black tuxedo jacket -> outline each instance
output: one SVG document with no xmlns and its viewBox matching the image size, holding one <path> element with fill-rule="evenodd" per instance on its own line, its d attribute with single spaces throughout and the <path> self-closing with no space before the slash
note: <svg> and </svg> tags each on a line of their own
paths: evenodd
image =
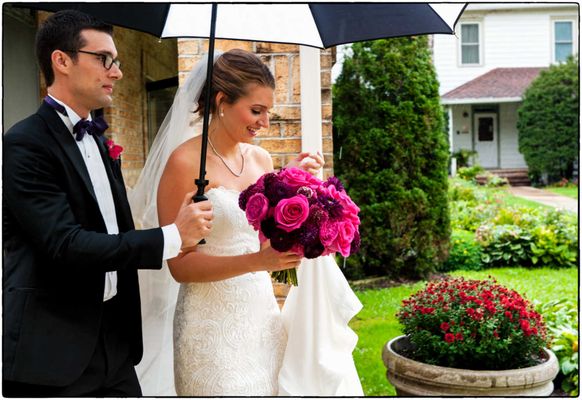
<svg viewBox="0 0 582 400">
<path fill-rule="evenodd" d="M 119 235 L 109 235 L 99 208 L 89 175 L 74 138 L 60 118 L 50 106 L 43 104 L 35 114 L 17 124 L 4 135 L 3 146 L 3 379 L 42 385 L 65 386 L 77 379 L 88 364 L 96 346 L 103 307 L 105 272 L 115 270 L 118 274 L 117 300 L 122 318 L 119 328 L 128 339 L 134 365 L 140 361 L 142 354 L 141 316 L 137 269 L 161 269 L 164 237 L 160 228 L 135 231 L 119 163 L 111 160 L 102 140 L 97 140 L 110 183 L 116 210 Z"/>
</svg>

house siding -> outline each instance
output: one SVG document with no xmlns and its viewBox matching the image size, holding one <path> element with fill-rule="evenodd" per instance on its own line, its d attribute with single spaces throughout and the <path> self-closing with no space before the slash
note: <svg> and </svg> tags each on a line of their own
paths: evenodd
<svg viewBox="0 0 582 400">
<path fill-rule="evenodd" d="M 468 105 L 459 105 L 457 106 L 452 106 L 453 114 L 453 152 L 463 149 L 469 150 L 473 150 L 472 135 L 472 126 L 471 107 Z M 467 117 L 462 116 L 466 112 Z"/>
<path fill-rule="evenodd" d="M 578 37 L 578 10 L 576 6 L 555 5 L 551 7 L 536 7 L 532 5 L 526 8 L 502 8 L 503 4 L 492 4 L 488 6 L 501 9 L 478 9 L 486 7 L 470 4 L 458 23 L 467 22 L 481 22 L 481 41 L 483 58 L 480 66 L 461 66 L 458 45 L 459 39 L 453 35 L 434 35 L 434 63 L 440 83 L 440 93 L 443 94 L 497 67 L 535 67 L 551 65 L 553 59 L 552 30 L 552 21 L 561 18 L 571 18 L 575 21 L 574 38 Z M 576 52 L 577 43 L 573 46 Z"/>
<path fill-rule="evenodd" d="M 499 129 L 500 147 L 500 168 L 527 168 L 523 155 L 519 153 L 518 144 L 517 117 L 517 111 L 521 103 L 509 103 L 505 104 L 501 104 L 499 108 L 499 115 L 500 125 Z"/>
</svg>

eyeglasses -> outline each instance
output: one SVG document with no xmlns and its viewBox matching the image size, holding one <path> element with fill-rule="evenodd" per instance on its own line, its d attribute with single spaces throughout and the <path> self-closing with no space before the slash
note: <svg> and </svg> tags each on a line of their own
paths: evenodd
<svg viewBox="0 0 582 400">
<path fill-rule="evenodd" d="M 119 59 L 114 59 L 111 55 L 107 54 L 91 52 L 82 50 L 65 50 L 63 51 L 74 53 L 83 53 L 92 55 L 96 56 L 100 58 L 105 69 L 110 70 L 114 64 L 115 64 L 119 69 L 121 64 Z"/>
</svg>

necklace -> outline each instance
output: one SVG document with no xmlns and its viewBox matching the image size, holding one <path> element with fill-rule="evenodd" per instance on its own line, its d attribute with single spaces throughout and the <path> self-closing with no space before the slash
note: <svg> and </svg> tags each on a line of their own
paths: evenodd
<svg viewBox="0 0 582 400">
<path fill-rule="evenodd" d="M 213 151 L 219 158 L 226 167 L 234 176 L 239 177 L 242 175 L 244 169 L 245 163 L 245 159 L 241 149 L 239 144 L 239 149 L 241 153 L 242 163 L 241 169 L 239 173 L 234 172 L 221 155 L 218 153 L 209 137 L 208 136 L 208 141 Z"/>
</svg>

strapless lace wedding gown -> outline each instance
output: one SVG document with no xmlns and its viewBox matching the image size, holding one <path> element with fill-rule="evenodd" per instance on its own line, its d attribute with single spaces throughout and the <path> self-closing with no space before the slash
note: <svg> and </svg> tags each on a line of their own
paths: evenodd
<svg viewBox="0 0 582 400">
<path fill-rule="evenodd" d="M 180 396 L 268 396 L 277 395 L 278 389 L 277 381 L 287 339 L 274 293 L 270 277 L 267 272 L 256 272 L 216 282 L 180 284 L 174 320 L 174 369 L 176 393 Z M 213 228 L 204 245 L 199 247 L 197 251 L 218 256 L 230 256 L 257 252 L 260 247 L 257 233 L 248 223 L 244 213 L 238 206 L 239 192 L 221 187 L 209 189 L 207 196 L 213 205 L 214 219 Z"/>
</svg>

